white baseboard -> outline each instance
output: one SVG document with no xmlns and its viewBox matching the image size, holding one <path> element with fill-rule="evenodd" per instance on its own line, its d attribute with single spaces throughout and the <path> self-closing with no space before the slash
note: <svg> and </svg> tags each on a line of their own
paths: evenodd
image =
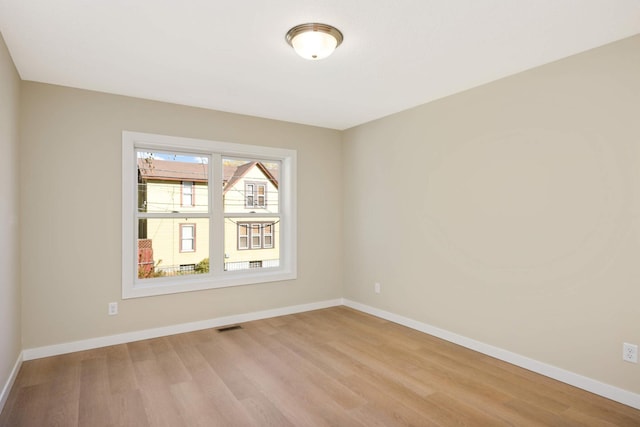
<svg viewBox="0 0 640 427">
<path fill-rule="evenodd" d="M 11 372 L 9 377 L 6 382 L 0 394 L 0 413 L 3 410 L 9 394 L 14 383 L 22 363 L 23 359 L 23 353 L 21 352 L 18 357 Z"/>
<path fill-rule="evenodd" d="M 560 368 L 487 344 L 399 315 L 346 299 L 343 299 L 344 305 L 352 308 L 434 336 L 512 364 L 576 387 L 629 406 L 640 410 L 640 395 Z"/>
<path fill-rule="evenodd" d="M 22 356 L 24 360 L 29 360 L 80 351 L 120 344 L 171 335 L 205 329 L 218 327 L 268 318 L 292 314 L 342 305 L 342 299 L 324 301 L 242 314 L 215 318 L 206 320 L 132 332 L 89 339 L 28 349 L 24 349 Z"/>
</svg>

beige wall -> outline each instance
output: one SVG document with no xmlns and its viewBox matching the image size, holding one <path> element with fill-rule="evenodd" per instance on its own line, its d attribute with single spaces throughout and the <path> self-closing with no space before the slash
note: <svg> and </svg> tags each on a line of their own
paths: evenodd
<svg viewBox="0 0 640 427">
<path fill-rule="evenodd" d="M 0 237 L 0 392 L 6 383 L 22 349 L 21 342 L 21 316 L 19 274 L 18 204 L 18 139 L 20 80 L 1 34 L 0 35 Z"/>
<path fill-rule="evenodd" d="M 420 321 L 635 392 L 640 392 L 640 365 L 622 362 L 622 341 L 640 343 L 640 35 L 419 107 L 348 130 L 344 133 L 345 297 Z M 382 284 L 382 294 L 373 293 L 375 280 Z"/>
<path fill-rule="evenodd" d="M 342 296 L 341 240 L 342 214 L 336 207 L 342 203 L 341 171 L 341 136 L 337 131 L 92 92 L 24 81 L 22 88 L 21 169 L 21 222 L 23 265 L 24 349 L 229 315 L 338 298 Z M 298 156 L 298 280 L 135 299 L 121 301 L 121 134 L 125 130 L 297 149 Z M 120 301 L 120 315 L 107 316 L 107 303 L 111 301 Z M 327 202 L 320 205 L 316 203 L 319 196 Z"/>
</svg>

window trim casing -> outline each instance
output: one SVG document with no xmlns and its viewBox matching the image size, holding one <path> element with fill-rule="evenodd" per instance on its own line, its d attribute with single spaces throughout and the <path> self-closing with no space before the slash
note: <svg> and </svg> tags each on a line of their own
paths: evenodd
<svg viewBox="0 0 640 427">
<path fill-rule="evenodd" d="M 122 298 L 124 299 L 245 285 L 297 279 L 297 154 L 295 150 L 235 143 L 125 131 L 122 131 Z M 137 280 L 137 269 L 134 261 L 137 248 L 137 225 L 135 220 L 137 169 L 135 149 L 163 150 L 197 154 L 211 154 L 211 163 L 209 169 L 209 198 L 212 211 L 212 223 L 209 229 L 210 254 L 210 273 L 195 275 L 149 279 L 142 281 Z M 224 271 L 224 239 L 214 240 L 214 236 L 224 236 L 224 215 L 222 203 L 222 186 L 215 183 L 222 179 L 221 160 L 224 156 L 251 158 L 277 161 L 281 164 L 279 195 L 281 224 L 280 229 L 280 266 L 263 270 L 255 269 L 239 271 Z M 196 213 L 189 217 L 197 217 Z"/>
</svg>

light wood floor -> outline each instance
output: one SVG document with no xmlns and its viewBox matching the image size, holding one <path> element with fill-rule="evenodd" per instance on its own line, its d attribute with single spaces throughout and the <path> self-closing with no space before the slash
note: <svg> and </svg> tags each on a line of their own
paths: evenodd
<svg viewBox="0 0 640 427">
<path fill-rule="evenodd" d="M 0 426 L 137 426 L 404 426 L 457 425 L 480 426 L 640 426 L 640 411 L 605 399 L 421 333 L 344 307 L 329 309 L 247 323 L 239 329 L 222 332 L 212 329 L 24 362 L 0 418 Z"/>
</svg>

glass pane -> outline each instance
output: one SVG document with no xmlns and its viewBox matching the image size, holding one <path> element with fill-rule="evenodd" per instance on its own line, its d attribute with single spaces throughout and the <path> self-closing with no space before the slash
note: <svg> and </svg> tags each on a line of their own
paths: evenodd
<svg viewBox="0 0 640 427">
<path fill-rule="evenodd" d="M 138 279 L 148 279 L 159 277 L 182 275 L 204 274 L 209 272 L 209 226 L 208 219 L 204 218 L 188 219 L 189 224 L 185 224 L 185 218 L 147 218 L 138 220 L 138 246 L 137 250 L 138 274 Z"/>
<path fill-rule="evenodd" d="M 261 268 L 270 268 L 279 267 L 279 238 L 280 232 L 279 219 L 269 218 L 258 218 L 247 224 L 246 218 L 227 217 L 225 221 L 225 258 L 224 263 L 226 271 L 234 271 Z M 251 239 L 241 234 L 245 230 L 250 231 Z M 265 230 L 269 230 L 266 235 Z"/>
<path fill-rule="evenodd" d="M 209 207 L 208 194 L 208 173 L 209 157 L 205 155 L 188 155 L 176 153 L 137 151 L 138 185 L 137 202 L 138 212 L 163 213 L 169 213 L 208 212 Z"/>
<path fill-rule="evenodd" d="M 183 238 L 183 240 L 181 243 L 181 252 L 190 252 L 194 250 L 193 240 Z"/>
<path fill-rule="evenodd" d="M 189 239 L 194 237 L 194 227 L 189 225 L 183 225 L 182 228 L 182 238 L 185 239 Z"/>
<path fill-rule="evenodd" d="M 253 160 L 232 158 L 223 158 L 223 200 L 225 213 L 279 213 L 279 182 L 281 169 L 280 162 L 254 159 Z"/>
</svg>

